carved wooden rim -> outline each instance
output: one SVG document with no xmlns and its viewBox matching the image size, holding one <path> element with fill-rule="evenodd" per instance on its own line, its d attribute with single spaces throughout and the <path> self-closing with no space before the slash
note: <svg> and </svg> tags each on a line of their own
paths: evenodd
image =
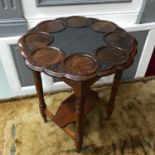
<svg viewBox="0 0 155 155">
<path fill-rule="evenodd" d="M 68 17 L 66 20 L 67 25 L 71 27 L 80 28 L 89 26 L 90 22 L 90 20 L 88 18 L 80 16 L 70 16 L 72 17 Z"/>
<path fill-rule="evenodd" d="M 64 22 L 57 20 L 48 20 L 44 21 L 38 24 L 35 29 L 38 31 L 50 33 L 58 32 L 62 31 L 66 28 L 66 24 Z"/>
<path fill-rule="evenodd" d="M 25 63 L 33 70 L 39 71 L 57 77 L 64 77 L 69 78 L 73 80 L 80 81 L 86 80 L 94 77 L 99 75 L 99 77 L 111 74 L 118 70 L 126 68 L 131 65 L 135 56 L 137 52 L 137 43 L 136 39 L 115 24 L 111 22 L 103 20 L 94 19 L 78 16 L 71 16 L 71 17 L 53 20 L 48 20 L 40 23 L 21 38 L 20 38 L 18 42 L 20 49 L 21 54 L 25 59 Z M 94 31 L 103 34 L 103 40 L 105 41 L 106 45 L 99 48 L 95 50 L 94 56 L 90 55 L 86 53 L 75 53 L 65 58 L 65 54 L 63 52 L 63 60 L 53 65 L 49 66 L 39 66 L 34 63 L 30 62 L 32 53 L 40 48 L 48 49 L 48 45 L 54 41 L 54 37 L 48 33 L 55 32 L 59 32 L 64 30 L 68 25 L 68 27 L 79 28 L 90 27 Z M 116 49 L 117 49 L 119 53 L 123 60 L 117 63 L 116 64 L 114 60 L 113 63 L 109 64 L 101 69 L 101 63 L 98 57 L 99 51 L 107 48 Z M 74 72 L 74 68 L 76 70 L 77 65 L 71 66 L 68 65 L 70 68 L 73 67 L 70 71 L 66 68 L 66 64 L 73 64 L 72 57 L 79 57 L 79 56 L 83 57 L 87 57 L 92 63 L 96 64 L 91 69 L 91 64 L 86 67 L 89 67 L 81 72 Z M 37 39 L 42 38 L 43 36 L 47 39 L 41 41 L 33 50 L 28 53 L 30 51 L 26 47 L 25 38 L 29 38 L 31 35 L 35 35 L 39 37 L 33 41 L 31 41 L 31 45 L 33 45 Z M 51 23 L 55 24 L 50 29 L 46 29 Z M 122 54 L 127 52 L 127 55 L 124 55 L 124 61 Z M 45 29 L 40 29 L 40 25 L 44 25 L 43 28 Z M 59 52 L 63 50 L 57 49 Z M 124 47 L 124 41 L 126 45 Z M 52 45 L 51 48 L 55 48 Z M 120 45 L 119 42 L 119 38 L 120 40 Z M 58 27 L 55 25 L 59 25 Z"/>
<path fill-rule="evenodd" d="M 107 33 L 104 37 L 103 40 L 104 38 L 104 40 L 108 45 L 122 48 L 125 47 L 123 48 L 127 47 L 125 48 L 129 47 L 132 48 L 132 46 L 134 42 L 134 38 L 129 35 L 130 34 L 123 32 L 125 33 L 119 32 L 109 32 L 111 33 Z"/>
<path fill-rule="evenodd" d="M 21 55 L 25 58 L 29 57 L 30 54 L 34 51 L 42 47 L 46 47 L 55 40 L 54 39 L 54 38 L 51 34 L 51 37 L 48 33 L 42 32 L 31 32 L 25 35 L 21 38 L 19 39 L 18 44 L 20 48 Z M 32 45 L 30 47 L 32 48 L 28 48 L 28 45 Z M 33 35 L 34 37 L 34 38 L 32 37 Z M 36 43 L 37 45 L 34 44 Z M 43 38 L 44 36 L 44 40 Z M 31 37 L 33 38 L 30 38 Z"/>
<path fill-rule="evenodd" d="M 117 25 L 112 22 L 103 20 L 95 22 L 92 24 L 91 23 L 91 27 L 94 31 L 103 33 L 107 33 L 115 31 L 118 27 Z"/>
<path fill-rule="evenodd" d="M 97 68 L 97 64 L 96 59 L 92 56 L 86 53 L 75 53 L 73 54 L 72 54 L 65 59 L 63 63 L 63 67 L 65 71 L 65 76 L 68 77 L 88 76 L 95 73 Z"/>
<path fill-rule="evenodd" d="M 113 67 L 120 66 L 126 63 L 128 56 L 126 52 L 122 49 L 117 47 L 105 46 L 103 46 L 96 50 L 95 55 L 96 55 L 96 59 L 98 63 L 98 68 L 97 72 L 100 72 L 109 70 L 113 68 Z M 103 69 L 102 70 L 102 65 L 106 67 Z"/>
<path fill-rule="evenodd" d="M 62 62 L 62 61 L 64 58 L 64 53 L 58 49 L 55 48 L 43 47 L 36 50 L 37 51 L 32 52 L 28 59 L 30 63 L 38 66 L 39 67 L 46 67 Z"/>
<path fill-rule="evenodd" d="M 43 70 L 47 71 L 49 67 L 55 65 L 55 64 L 59 64 L 63 62 L 65 55 L 60 49 L 52 47 L 53 48 L 46 47 L 42 47 L 33 52 L 31 54 L 26 60 L 26 64 L 29 66 L 30 66 L 31 69 L 37 68 L 37 70 L 41 71 L 45 71 Z M 35 58 L 35 54 L 36 56 L 38 52 L 42 52 L 42 53 L 41 57 L 40 55 L 38 55 L 42 58 Z M 47 65 L 42 65 L 42 61 L 49 61 L 45 64 Z M 41 61 L 36 62 L 35 63 L 36 59 L 38 60 L 38 59 Z"/>
</svg>

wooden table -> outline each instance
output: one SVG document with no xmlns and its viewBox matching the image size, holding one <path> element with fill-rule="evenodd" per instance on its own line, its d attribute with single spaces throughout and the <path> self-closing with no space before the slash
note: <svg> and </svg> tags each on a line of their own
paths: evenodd
<svg viewBox="0 0 155 155">
<path fill-rule="evenodd" d="M 107 21 L 83 17 L 77 16 L 72 16 L 72 17 L 43 21 L 27 32 L 19 41 L 20 52 L 25 61 L 25 63 L 33 72 L 35 84 L 39 100 L 39 105 L 41 114 L 45 122 L 47 122 L 47 117 L 51 119 L 74 140 L 78 153 L 81 149 L 83 140 L 83 119 L 93 108 L 99 99 L 98 94 L 89 87 L 100 78 L 111 74 L 115 73 L 111 94 L 107 107 L 107 117 L 110 117 L 114 109 L 115 98 L 120 82 L 123 70 L 132 64 L 137 51 L 137 43 L 136 39 L 114 23 Z M 51 76 L 59 78 L 72 87 L 74 94 L 72 95 L 62 102 L 55 115 L 54 115 L 47 109 L 44 98 L 40 72 L 43 72 Z M 66 126 L 76 122 L 76 132 L 73 131 Z"/>
</svg>

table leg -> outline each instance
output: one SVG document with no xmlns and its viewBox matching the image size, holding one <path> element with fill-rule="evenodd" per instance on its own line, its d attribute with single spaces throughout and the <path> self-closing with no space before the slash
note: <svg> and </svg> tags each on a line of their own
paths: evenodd
<svg viewBox="0 0 155 155">
<path fill-rule="evenodd" d="M 114 110 L 115 103 L 115 99 L 117 92 L 119 88 L 120 83 L 122 74 L 122 71 L 118 71 L 115 75 L 113 83 L 110 97 L 109 101 L 107 105 L 107 118 L 109 118 L 112 114 Z"/>
<path fill-rule="evenodd" d="M 75 101 L 76 105 L 76 130 L 75 139 L 75 143 L 77 150 L 77 152 L 80 152 L 81 150 L 82 145 L 83 141 L 83 116 L 84 106 L 83 108 L 84 104 L 83 105 L 84 98 L 84 94 L 82 86 L 82 84 L 81 82 L 78 86 L 80 87 L 76 87 L 75 95 L 76 97 L 76 103 Z"/>
<path fill-rule="evenodd" d="M 38 98 L 39 98 L 39 106 L 40 112 L 43 118 L 44 122 L 47 122 L 47 118 L 45 113 L 46 105 L 44 99 L 43 91 L 42 82 L 41 76 L 40 72 L 34 71 L 33 70 L 33 75 L 36 89 Z"/>
<path fill-rule="evenodd" d="M 76 126 L 75 139 L 75 143 L 77 150 L 77 152 L 80 152 L 82 147 L 83 139 L 83 125 L 84 113 L 84 109 L 87 107 L 83 107 L 86 105 L 86 100 L 91 97 L 94 102 L 94 105 L 99 99 L 97 93 L 91 90 L 90 86 L 100 78 L 98 77 L 94 77 L 94 78 L 83 82 L 79 82 L 71 80 L 66 78 L 62 78 L 62 80 L 73 88 L 74 93 L 75 97 L 76 111 Z"/>
</svg>

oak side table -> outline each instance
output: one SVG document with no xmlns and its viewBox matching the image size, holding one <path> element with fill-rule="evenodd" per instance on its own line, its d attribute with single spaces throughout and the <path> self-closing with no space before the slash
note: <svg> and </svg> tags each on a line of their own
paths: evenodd
<svg viewBox="0 0 155 155">
<path fill-rule="evenodd" d="M 100 78 L 114 73 L 115 75 L 109 101 L 107 105 L 107 117 L 110 117 L 114 109 L 115 97 L 118 90 L 123 70 L 131 65 L 137 52 L 137 43 L 136 39 L 113 22 L 91 18 L 88 18 L 80 16 L 72 16 L 67 18 L 60 18 L 53 20 L 49 20 L 41 22 L 19 39 L 19 46 L 21 55 L 24 59 L 26 64 L 33 72 L 36 89 L 39 100 L 39 106 L 41 114 L 45 122 L 47 122 L 47 117 L 52 120 L 74 140 L 78 152 L 82 151 L 81 150 L 83 139 L 83 119 L 93 108 L 98 101 L 99 98 L 97 93 L 89 87 Z M 59 78 L 72 87 L 74 94 L 72 95 L 62 102 L 55 115 L 54 115 L 47 109 L 44 98 L 41 78 L 40 73 L 43 72 L 48 75 Z M 76 123 L 76 130 L 75 132 L 66 126 L 72 123 Z"/>
</svg>

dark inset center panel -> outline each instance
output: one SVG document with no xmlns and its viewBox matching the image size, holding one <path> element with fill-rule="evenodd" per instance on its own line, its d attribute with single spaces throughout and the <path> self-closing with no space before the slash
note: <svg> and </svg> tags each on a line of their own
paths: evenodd
<svg viewBox="0 0 155 155">
<path fill-rule="evenodd" d="M 76 52 L 82 52 L 91 53 L 101 46 L 105 45 L 104 41 L 103 40 L 103 34 L 101 33 L 96 32 L 91 29 L 92 28 L 87 27 L 79 28 L 75 28 L 67 27 L 64 31 L 55 33 L 52 33 L 55 39 L 53 43 L 52 42 L 52 46 L 54 46 L 62 50 L 68 55 L 69 55 Z"/>
</svg>

